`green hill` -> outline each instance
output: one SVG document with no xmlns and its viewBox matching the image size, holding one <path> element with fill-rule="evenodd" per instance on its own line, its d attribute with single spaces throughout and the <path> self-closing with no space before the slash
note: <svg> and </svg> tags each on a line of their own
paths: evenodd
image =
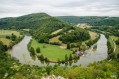
<svg viewBox="0 0 119 79">
<path fill-rule="evenodd" d="M 92 26 L 110 26 L 117 25 L 119 22 L 119 17 L 114 17 L 100 16 L 58 16 L 58 18 L 69 23 L 74 23 L 72 24 L 81 23 L 86 23 Z"/>
<path fill-rule="evenodd" d="M 65 23 L 64 22 L 57 19 L 53 17 L 52 17 L 49 15 L 45 13 L 32 13 L 34 14 L 23 15 L 25 16 L 16 17 L 12 18 L 14 17 L 4 18 L 0 19 L 0 28 L 3 29 L 24 29 L 28 28 L 26 29 L 33 28 L 38 28 L 36 27 L 51 25 L 51 23 L 55 24 L 54 25 L 58 23 L 57 27 L 58 26 L 62 26 L 63 25 L 64 27 Z M 53 26 L 49 26 L 51 27 Z"/>
<path fill-rule="evenodd" d="M 52 17 L 45 13 L 33 13 L 35 14 L 31 14 L 18 17 L 12 18 L 14 17 L 4 18 L 0 19 L 0 28 L 1 28 L 5 29 L 3 28 L 7 29 L 5 28 L 9 29 L 7 28 L 12 29 L 21 29 L 30 28 L 34 28 L 40 25 L 39 21 L 43 19 L 44 19 Z"/>
</svg>

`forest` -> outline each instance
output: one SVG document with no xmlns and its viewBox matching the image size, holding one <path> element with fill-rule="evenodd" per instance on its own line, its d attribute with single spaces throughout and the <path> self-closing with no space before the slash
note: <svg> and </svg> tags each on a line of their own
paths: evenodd
<svg viewBox="0 0 119 79">
<path fill-rule="evenodd" d="M 59 38 L 62 42 L 67 43 L 77 42 L 81 42 L 89 39 L 90 37 L 89 33 L 85 30 L 81 29 L 79 29 L 81 30 L 77 29 L 75 30 L 72 32 L 71 32 L 64 34 Z"/>
<path fill-rule="evenodd" d="M 102 17 L 98 16 L 57 16 L 58 18 L 66 22 L 74 24 L 81 23 L 85 23 L 92 26 L 113 26 L 118 24 L 119 22 L 119 17 L 115 17 L 101 16 Z"/>
</svg>

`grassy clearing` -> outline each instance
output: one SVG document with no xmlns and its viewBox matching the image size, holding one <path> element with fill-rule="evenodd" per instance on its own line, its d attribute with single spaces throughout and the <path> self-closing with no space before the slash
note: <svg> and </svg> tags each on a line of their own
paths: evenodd
<svg viewBox="0 0 119 79">
<path fill-rule="evenodd" d="M 71 50 L 63 49 L 55 45 L 46 44 L 40 43 L 39 43 L 35 40 L 33 39 L 31 43 L 31 48 L 32 46 L 35 50 L 37 47 L 40 47 L 41 53 L 39 54 L 42 54 L 46 57 L 51 61 L 55 62 L 59 60 L 58 59 L 62 60 L 66 59 L 65 58 L 66 53 L 68 56 L 73 52 Z M 38 53 L 37 55 L 39 55 Z"/>
<path fill-rule="evenodd" d="M 9 45 L 11 41 L 12 43 L 12 41 L 13 40 L 7 39 L 6 38 L 7 35 L 11 35 L 12 33 L 16 35 L 18 38 L 20 35 L 20 33 L 16 31 L 10 30 L 0 30 L 0 41 L 2 41 L 5 45 Z"/>
<path fill-rule="evenodd" d="M 80 24 L 80 23 L 76 25 L 78 27 L 83 29 L 92 27 L 86 24 Z"/>
<path fill-rule="evenodd" d="M 11 35 L 12 33 L 16 35 L 17 36 L 21 35 L 20 34 L 19 32 L 11 30 L 0 30 L 0 35 Z"/>
<path fill-rule="evenodd" d="M 0 42 L 1 41 L 6 45 L 8 46 L 10 43 L 11 42 L 13 42 L 9 39 L 4 38 L 0 38 Z"/>
<path fill-rule="evenodd" d="M 92 40 L 96 39 L 98 34 L 94 32 L 90 31 L 89 32 L 91 39 Z"/>
<path fill-rule="evenodd" d="M 52 38 L 48 41 L 51 42 L 61 42 L 59 39 L 60 36 L 57 36 Z"/>
<path fill-rule="evenodd" d="M 51 35 L 56 34 L 61 31 L 62 31 L 62 29 L 58 29 L 60 30 L 57 30 L 51 33 Z"/>
</svg>

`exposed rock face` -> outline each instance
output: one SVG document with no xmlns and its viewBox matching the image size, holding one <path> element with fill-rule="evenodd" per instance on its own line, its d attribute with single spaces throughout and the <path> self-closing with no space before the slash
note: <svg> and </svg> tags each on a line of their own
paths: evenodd
<svg viewBox="0 0 119 79">
<path fill-rule="evenodd" d="M 42 79 L 66 79 L 61 76 L 58 76 L 53 75 L 46 77 L 42 77 Z"/>
</svg>

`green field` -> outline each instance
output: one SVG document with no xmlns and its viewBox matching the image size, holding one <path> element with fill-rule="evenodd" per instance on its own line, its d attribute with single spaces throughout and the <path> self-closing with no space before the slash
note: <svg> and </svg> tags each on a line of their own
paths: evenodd
<svg viewBox="0 0 119 79">
<path fill-rule="evenodd" d="M 35 40 L 33 39 L 31 43 L 31 48 L 32 46 L 35 50 L 37 47 L 40 47 L 41 53 L 39 54 L 42 54 L 50 60 L 50 61 L 55 62 L 59 59 L 62 60 L 66 59 L 65 58 L 66 53 L 68 56 L 73 52 L 71 50 L 63 49 L 55 45 L 46 44 L 40 43 L 39 43 Z M 38 54 L 37 53 L 37 55 L 38 55 Z"/>
<path fill-rule="evenodd" d="M 119 39 L 119 37 L 116 37 L 116 36 L 110 36 L 110 42 L 112 47 L 114 48 L 115 46 L 114 42 L 112 40 L 116 41 L 117 40 Z M 119 46 L 118 45 L 116 45 L 115 53 L 117 54 L 119 53 Z M 113 39 L 111 40 L 111 39 Z"/>
</svg>

